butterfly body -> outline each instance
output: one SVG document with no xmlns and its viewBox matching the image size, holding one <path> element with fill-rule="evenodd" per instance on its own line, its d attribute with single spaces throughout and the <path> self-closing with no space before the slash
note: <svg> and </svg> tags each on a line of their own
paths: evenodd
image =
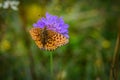
<svg viewBox="0 0 120 80">
<path fill-rule="evenodd" d="M 51 30 L 47 29 L 47 27 L 43 27 L 45 28 L 33 28 L 29 31 L 31 36 L 32 36 L 32 39 L 36 41 L 35 42 L 40 49 L 50 50 L 54 50 L 60 46 L 64 45 L 68 43 L 68 39 L 64 36 L 61 34 Z"/>
<path fill-rule="evenodd" d="M 45 29 L 44 27 L 39 37 L 41 37 L 41 41 L 43 45 L 43 48 L 47 42 L 48 38 L 48 31 L 46 30 L 46 26 Z"/>
</svg>

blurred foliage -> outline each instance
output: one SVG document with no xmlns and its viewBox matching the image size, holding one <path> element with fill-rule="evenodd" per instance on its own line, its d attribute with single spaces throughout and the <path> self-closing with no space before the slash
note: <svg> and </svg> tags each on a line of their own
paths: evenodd
<svg viewBox="0 0 120 80">
<path fill-rule="evenodd" d="M 57 49 L 57 50 L 53 51 L 54 57 L 53 55 L 54 71 L 54 79 L 57 80 L 108 80 L 109 76 L 112 58 L 114 51 L 115 44 L 118 31 L 118 26 L 120 26 L 119 20 L 120 18 L 119 13 L 120 15 L 120 1 L 118 0 L 63 0 L 19 0 L 20 4 L 17 6 L 18 10 L 16 11 L 9 7 L 9 8 L 5 9 L 2 7 L 0 7 L 0 79 L 3 80 L 50 80 L 50 69 L 49 52 L 40 50 L 35 44 L 33 40 L 31 38 L 28 31 L 31 27 L 32 29 L 32 24 L 37 21 L 40 17 L 45 16 L 46 11 L 47 12 L 54 15 L 63 16 L 64 19 L 67 24 L 69 24 L 69 30 L 70 40 L 69 44 L 66 45 Z M 0 4 L 4 4 L 5 0 L 0 0 Z M 120 78 L 120 73 L 119 75 L 119 80 Z"/>
</svg>

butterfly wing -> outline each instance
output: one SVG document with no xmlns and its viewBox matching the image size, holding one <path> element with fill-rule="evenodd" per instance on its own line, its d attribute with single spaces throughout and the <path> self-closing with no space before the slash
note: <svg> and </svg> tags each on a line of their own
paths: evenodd
<svg viewBox="0 0 120 80">
<path fill-rule="evenodd" d="M 35 40 L 36 45 L 40 48 L 42 49 L 43 47 L 43 45 L 41 41 L 43 40 L 41 39 L 42 29 L 40 28 L 32 28 L 29 32 L 33 40 Z"/>
<path fill-rule="evenodd" d="M 45 29 L 37 28 L 33 28 L 29 31 L 31 36 L 33 40 L 35 40 L 36 45 L 40 48 L 42 49 L 49 50 L 54 50 L 60 46 L 67 44 L 69 40 L 64 36 L 61 34 L 51 30 L 47 30 L 47 35 L 42 33 L 44 30 Z M 48 36 L 46 37 L 45 37 L 46 43 L 43 45 L 42 41 L 45 40 L 41 38 L 44 38 L 41 36 Z"/>
<path fill-rule="evenodd" d="M 67 44 L 69 40 L 64 36 L 62 34 L 55 32 L 51 30 L 47 30 L 48 36 L 47 42 L 45 46 L 43 47 L 47 50 L 54 50 L 60 46 Z"/>
</svg>

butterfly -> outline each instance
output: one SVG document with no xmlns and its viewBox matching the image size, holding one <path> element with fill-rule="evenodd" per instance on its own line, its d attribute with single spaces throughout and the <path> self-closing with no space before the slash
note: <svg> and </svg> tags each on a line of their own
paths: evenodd
<svg viewBox="0 0 120 80">
<path fill-rule="evenodd" d="M 35 42 L 36 44 L 40 49 L 47 50 L 51 51 L 54 50 L 59 47 L 68 43 L 69 41 L 65 36 L 59 33 L 52 30 L 50 30 L 45 27 L 43 28 L 33 28 L 29 30 L 29 32 L 32 38 Z"/>
</svg>

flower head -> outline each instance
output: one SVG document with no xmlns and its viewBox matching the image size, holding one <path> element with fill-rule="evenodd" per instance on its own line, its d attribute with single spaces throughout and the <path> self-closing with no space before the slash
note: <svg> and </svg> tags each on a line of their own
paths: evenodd
<svg viewBox="0 0 120 80">
<path fill-rule="evenodd" d="M 42 28 L 47 27 L 47 29 L 52 30 L 61 34 L 67 38 L 69 38 L 68 31 L 68 29 L 69 25 L 64 23 L 64 21 L 62 17 L 54 16 L 48 13 L 46 13 L 46 17 L 47 18 L 43 17 L 37 21 L 37 22 L 32 25 L 35 27 Z"/>
</svg>

